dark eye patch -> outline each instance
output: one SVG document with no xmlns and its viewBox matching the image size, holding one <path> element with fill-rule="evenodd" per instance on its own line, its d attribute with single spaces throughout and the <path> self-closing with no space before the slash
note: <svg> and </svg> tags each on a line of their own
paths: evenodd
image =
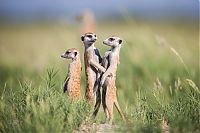
<svg viewBox="0 0 200 133">
<path fill-rule="evenodd" d="M 65 54 L 70 54 L 70 52 L 68 51 L 66 51 Z"/>
<path fill-rule="evenodd" d="M 95 35 L 94 35 L 95 37 L 97 36 Z"/>
<path fill-rule="evenodd" d="M 88 38 L 92 38 L 92 35 L 87 35 Z"/>
<path fill-rule="evenodd" d="M 111 42 L 115 40 L 114 38 L 109 38 L 109 42 L 110 40 Z"/>
</svg>

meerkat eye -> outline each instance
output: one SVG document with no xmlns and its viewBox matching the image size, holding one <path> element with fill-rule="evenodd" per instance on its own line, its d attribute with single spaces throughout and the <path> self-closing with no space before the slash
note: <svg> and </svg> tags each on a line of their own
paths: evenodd
<svg viewBox="0 0 200 133">
<path fill-rule="evenodd" d="M 92 38 L 92 35 L 87 35 L 88 38 Z"/>
<path fill-rule="evenodd" d="M 95 37 L 97 36 L 95 35 L 94 35 Z"/>
<path fill-rule="evenodd" d="M 70 54 L 70 52 L 68 51 L 66 51 L 65 54 Z"/>
<path fill-rule="evenodd" d="M 115 40 L 114 38 L 109 38 L 109 42 L 110 40 L 111 42 Z"/>
</svg>

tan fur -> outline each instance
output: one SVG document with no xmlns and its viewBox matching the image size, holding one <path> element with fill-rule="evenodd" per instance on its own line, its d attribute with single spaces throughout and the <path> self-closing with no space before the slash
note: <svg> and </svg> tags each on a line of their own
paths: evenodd
<svg viewBox="0 0 200 133">
<path fill-rule="evenodd" d="M 162 120 L 161 125 L 160 123 L 161 131 L 163 133 L 170 133 L 170 126 L 168 121 L 166 120 Z"/>
<path fill-rule="evenodd" d="M 123 120 L 125 120 L 124 114 L 122 112 L 118 103 L 116 91 L 117 91 L 116 84 L 115 85 L 116 77 L 117 66 L 119 63 L 119 55 L 121 46 L 121 42 L 120 44 L 119 41 L 123 41 L 118 37 L 110 37 L 113 39 L 114 39 L 113 41 L 109 38 L 105 40 L 104 39 L 104 44 L 112 47 L 111 48 L 111 49 L 107 51 L 102 61 L 102 65 L 107 69 L 105 73 L 104 72 L 101 78 L 100 85 L 101 85 L 103 89 L 102 94 L 102 102 L 104 110 L 106 117 L 110 124 L 112 124 L 113 116 L 113 106 L 115 106 Z"/>
<path fill-rule="evenodd" d="M 67 94 L 68 94 L 70 98 L 75 99 L 80 99 L 81 97 L 80 89 L 81 73 L 81 63 L 80 59 L 79 52 L 77 49 L 73 48 L 72 49 L 68 49 L 67 51 L 72 53 L 72 56 L 74 52 L 77 52 L 77 54 L 74 58 L 70 58 L 72 59 L 72 61 L 69 65 L 68 68 L 68 72 L 65 83 L 66 87 L 65 89 L 67 90 Z M 62 55 L 63 58 L 67 58 L 67 54 L 66 53 Z"/>
<path fill-rule="evenodd" d="M 82 34 L 90 32 L 95 32 L 95 18 L 93 12 L 87 9 L 87 10 L 82 11 L 81 14 L 76 18 L 81 21 L 81 31 L 80 29 L 81 34 Z"/>
<path fill-rule="evenodd" d="M 83 42 L 83 43 L 85 47 L 84 56 L 85 69 L 86 79 L 86 91 L 85 95 L 87 100 L 91 103 L 94 103 L 94 98 L 95 100 L 94 93 L 94 89 L 97 82 L 98 76 L 98 71 L 102 71 L 105 72 L 105 68 L 103 67 L 99 64 L 101 60 L 100 53 L 99 55 L 98 49 L 95 48 L 94 43 L 95 42 L 97 38 L 95 34 L 91 33 L 86 33 L 81 37 Z M 89 35 L 91 35 L 91 38 L 86 37 Z M 93 42 L 90 42 L 91 41 Z"/>
</svg>

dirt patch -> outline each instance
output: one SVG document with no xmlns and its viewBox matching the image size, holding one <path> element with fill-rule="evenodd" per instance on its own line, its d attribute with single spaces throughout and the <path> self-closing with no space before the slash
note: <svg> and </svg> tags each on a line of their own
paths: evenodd
<svg viewBox="0 0 200 133">
<path fill-rule="evenodd" d="M 78 131 L 75 131 L 75 133 L 89 133 L 93 132 L 98 133 L 111 132 L 115 132 L 118 128 L 119 130 L 119 126 L 115 125 L 105 124 L 107 123 L 103 124 L 99 124 L 95 123 L 92 124 L 84 122 L 85 123 L 82 123 Z"/>
</svg>

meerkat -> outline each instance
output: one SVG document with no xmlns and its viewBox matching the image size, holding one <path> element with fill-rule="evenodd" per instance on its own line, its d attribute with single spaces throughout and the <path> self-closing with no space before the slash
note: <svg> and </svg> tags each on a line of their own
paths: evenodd
<svg viewBox="0 0 200 133">
<path fill-rule="evenodd" d="M 90 103 L 94 103 L 94 100 L 96 100 L 95 95 L 96 92 L 95 92 L 94 88 L 97 88 L 94 86 L 98 85 L 98 73 L 99 71 L 104 72 L 106 71 L 106 69 L 100 65 L 102 59 L 98 50 L 95 46 L 94 46 L 97 39 L 97 36 L 93 33 L 86 33 L 80 37 L 83 43 L 85 48 L 84 55 L 85 72 L 86 76 L 86 90 L 85 94 L 86 98 Z"/>
<path fill-rule="evenodd" d="M 91 10 L 87 9 L 83 11 L 81 11 L 80 15 L 77 16 L 77 19 L 81 22 L 81 26 L 80 30 L 81 34 L 83 34 L 89 32 L 95 32 L 96 23 L 95 20 L 95 16 L 93 12 Z"/>
<path fill-rule="evenodd" d="M 72 59 L 72 62 L 69 64 L 68 69 L 68 73 L 64 83 L 64 93 L 67 92 L 68 96 L 73 99 L 80 99 L 81 95 L 80 90 L 81 72 L 81 63 L 80 59 L 79 52 L 77 49 L 73 48 L 72 48 L 70 49 L 69 49 L 64 53 L 60 56 L 63 58 L 70 59 Z"/>
<path fill-rule="evenodd" d="M 111 49 L 106 52 L 104 57 L 103 58 L 102 62 L 102 66 L 106 68 L 106 72 L 102 74 L 101 78 L 100 85 L 102 88 L 102 103 L 106 118 L 110 125 L 111 123 L 112 125 L 113 115 L 113 106 L 115 106 L 123 120 L 125 121 L 125 117 L 119 106 L 116 93 L 116 83 L 115 85 L 116 79 L 116 73 L 118 64 L 120 64 L 119 60 L 119 56 L 122 43 L 122 39 L 121 39 L 118 37 L 111 37 L 103 41 L 103 44 L 107 45 L 111 47 Z"/>
</svg>

